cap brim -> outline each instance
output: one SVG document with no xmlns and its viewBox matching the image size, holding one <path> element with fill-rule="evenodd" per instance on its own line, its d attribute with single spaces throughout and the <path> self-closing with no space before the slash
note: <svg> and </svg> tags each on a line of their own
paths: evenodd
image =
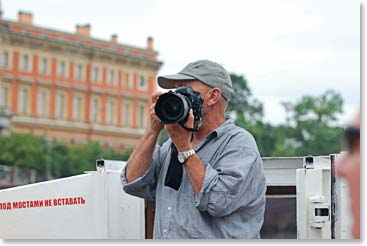
<svg viewBox="0 0 367 246">
<path fill-rule="evenodd" d="M 183 80 L 198 80 L 194 77 L 182 74 L 174 74 L 172 75 L 158 76 L 158 82 L 159 86 L 165 89 L 168 89 L 175 88 L 174 82 L 175 82 Z"/>
</svg>

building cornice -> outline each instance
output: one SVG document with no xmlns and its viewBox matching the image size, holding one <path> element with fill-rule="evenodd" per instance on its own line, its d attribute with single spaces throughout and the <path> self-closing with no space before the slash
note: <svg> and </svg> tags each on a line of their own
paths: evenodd
<svg viewBox="0 0 367 246">
<path fill-rule="evenodd" d="M 90 60 L 97 60 L 101 62 L 112 63 L 116 63 L 120 65 L 137 67 L 143 69 L 148 69 L 157 72 L 163 63 L 142 55 L 140 56 L 134 55 L 127 51 L 120 52 L 115 50 L 98 47 L 89 47 L 82 44 L 79 45 L 75 43 L 68 42 L 64 40 L 46 39 L 48 38 L 43 39 L 30 33 L 21 33 L 8 31 L 4 29 L 2 37 L 3 44 L 8 44 L 12 46 L 22 46 L 45 51 L 50 51 L 58 53 L 61 55 L 75 55 L 84 57 Z"/>
</svg>

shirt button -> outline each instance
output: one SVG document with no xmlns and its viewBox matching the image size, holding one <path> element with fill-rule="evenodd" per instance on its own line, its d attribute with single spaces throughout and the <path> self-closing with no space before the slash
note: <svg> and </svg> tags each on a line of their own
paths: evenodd
<svg viewBox="0 0 367 246">
<path fill-rule="evenodd" d="M 169 211 L 173 210 L 172 209 L 169 205 L 168 210 Z"/>
</svg>

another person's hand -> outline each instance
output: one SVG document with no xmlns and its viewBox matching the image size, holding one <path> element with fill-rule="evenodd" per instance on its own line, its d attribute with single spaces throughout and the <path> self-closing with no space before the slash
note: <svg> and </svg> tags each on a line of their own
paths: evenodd
<svg viewBox="0 0 367 246">
<path fill-rule="evenodd" d="M 159 91 L 152 94 L 152 103 L 150 106 L 150 111 L 151 123 L 150 127 L 153 131 L 158 133 L 163 129 L 164 125 L 165 124 L 161 123 L 155 112 L 155 108 L 156 102 L 161 94 L 163 94 L 164 93 Z"/>
<path fill-rule="evenodd" d="M 181 152 L 186 151 L 192 149 L 191 140 L 192 132 L 185 129 L 180 125 L 178 123 L 174 124 L 166 124 L 165 127 L 172 140 L 172 141 L 175 145 L 178 151 Z M 189 117 L 185 125 L 188 128 L 193 128 L 194 126 L 194 118 L 192 109 L 190 109 Z"/>
</svg>

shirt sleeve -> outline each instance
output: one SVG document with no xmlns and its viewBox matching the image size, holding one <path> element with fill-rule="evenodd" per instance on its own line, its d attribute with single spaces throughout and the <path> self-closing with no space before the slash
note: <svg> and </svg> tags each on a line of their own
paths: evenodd
<svg viewBox="0 0 367 246">
<path fill-rule="evenodd" d="M 155 200 L 156 189 L 158 176 L 161 168 L 161 157 L 162 147 L 156 145 L 153 154 L 152 161 L 150 165 L 143 175 L 137 179 L 129 183 L 127 182 L 126 177 L 126 170 L 128 163 L 123 169 L 121 175 L 121 181 L 124 191 L 129 194 L 135 196 L 143 198 L 149 200 Z"/>
<path fill-rule="evenodd" d="M 255 177 L 254 169 L 258 170 L 258 168 L 254 168 L 255 165 L 261 165 L 259 152 L 247 146 L 236 145 L 232 144 L 232 147 L 226 148 L 226 151 L 219 156 L 215 163 L 204 163 L 206 166 L 205 176 L 201 191 L 196 196 L 196 207 L 201 211 L 207 211 L 211 216 L 219 217 L 228 215 L 241 208 L 248 206 L 255 198 L 254 190 L 253 186 Z"/>
</svg>

